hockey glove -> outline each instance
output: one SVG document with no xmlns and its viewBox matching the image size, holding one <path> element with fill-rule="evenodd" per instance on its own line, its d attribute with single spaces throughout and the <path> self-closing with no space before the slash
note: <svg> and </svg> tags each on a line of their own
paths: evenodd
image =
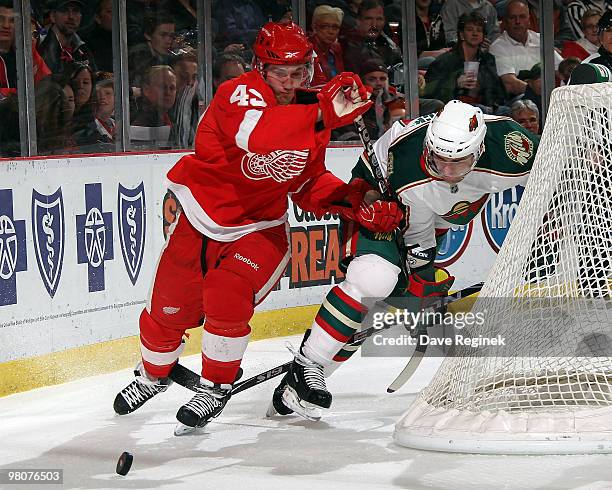
<svg viewBox="0 0 612 490">
<path fill-rule="evenodd" d="M 349 193 L 345 196 L 343 205 L 337 205 L 333 207 L 332 212 L 337 213 L 342 217 L 349 220 L 355 221 L 365 228 L 373 232 L 392 232 L 399 224 L 403 218 L 403 213 L 396 202 L 384 201 L 380 199 L 381 195 L 375 190 L 363 179 L 354 179 L 348 185 Z"/>
<path fill-rule="evenodd" d="M 438 281 L 427 281 L 415 273 L 411 273 L 408 282 L 407 292 L 417 297 L 422 298 L 445 296 L 447 296 L 450 289 L 456 277 L 450 275 L 444 268 L 435 267 L 436 272 L 436 276 L 444 276 Z"/>
<path fill-rule="evenodd" d="M 363 84 L 358 75 L 348 72 L 342 72 L 326 84 L 317 95 L 324 125 L 328 129 L 333 129 L 353 123 L 354 119 L 367 111 L 373 103 L 369 99 L 369 93 L 367 88 Z"/>
</svg>

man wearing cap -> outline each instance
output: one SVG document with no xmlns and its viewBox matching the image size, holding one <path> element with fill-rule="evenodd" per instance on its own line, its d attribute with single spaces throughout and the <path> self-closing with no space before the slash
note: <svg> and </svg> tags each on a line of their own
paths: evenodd
<svg viewBox="0 0 612 490">
<path fill-rule="evenodd" d="M 542 126 L 541 113 L 542 115 L 541 96 L 542 92 L 541 87 L 541 63 L 537 62 L 530 70 L 520 70 L 518 77 L 519 79 L 527 83 L 527 87 L 521 100 L 530 100 L 537 106 L 539 113 L 539 123 L 541 128 Z"/>
<path fill-rule="evenodd" d="M 79 62 L 88 63 L 94 72 L 97 71 L 92 53 L 85 43 L 76 33 L 81 24 L 82 15 L 81 10 L 84 3 L 80 0 L 52 0 L 49 4 L 52 24 L 51 28 L 38 47 L 39 52 L 52 72 L 59 73 L 63 71 L 65 62 Z"/>
</svg>

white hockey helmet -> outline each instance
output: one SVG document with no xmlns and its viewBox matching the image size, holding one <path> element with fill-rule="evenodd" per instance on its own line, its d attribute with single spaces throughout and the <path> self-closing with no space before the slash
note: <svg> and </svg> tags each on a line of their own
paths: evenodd
<svg viewBox="0 0 612 490">
<path fill-rule="evenodd" d="M 441 112 L 434 116 L 427 129 L 424 144 L 426 151 L 426 164 L 428 168 L 434 175 L 439 175 L 432 154 L 451 159 L 461 159 L 473 154 L 474 158 L 471 169 L 473 168 L 484 151 L 484 141 L 487 129 L 481 109 L 457 100 L 451 100 L 444 107 Z"/>
</svg>

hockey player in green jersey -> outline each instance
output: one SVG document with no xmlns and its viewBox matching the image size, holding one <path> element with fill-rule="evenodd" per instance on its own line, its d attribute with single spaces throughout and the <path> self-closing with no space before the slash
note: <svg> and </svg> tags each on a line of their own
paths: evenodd
<svg viewBox="0 0 612 490">
<path fill-rule="evenodd" d="M 440 113 L 427 115 L 408 122 L 398 121 L 375 143 L 374 150 L 383 174 L 392 192 L 406 209 L 406 226 L 402 232 L 406 248 L 405 259 L 400 252 L 392 234 L 372 233 L 362 227 L 347 226 L 345 254 L 353 257 L 348 267 L 345 280 L 328 293 L 287 374 L 275 391 L 269 414 L 287 414 L 293 411 L 307 418 L 318 419 L 322 408 L 330 408 L 332 397 L 325 385 L 324 371 L 348 359 L 356 349 L 346 347 L 346 342 L 359 327 L 374 298 L 412 295 L 420 298 L 446 295 L 454 279 L 446 273 L 436 273 L 434 262 L 440 240 L 452 225 L 467 225 L 479 214 L 491 194 L 519 185 L 525 185 L 535 157 L 539 139 L 509 118 L 483 115 L 480 109 L 457 100 L 449 101 Z M 376 186 L 372 169 L 364 153 L 353 170 L 352 177 L 365 179 Z M 407 260 L 408 279 L 401 274 L 400 260 Z"/>
</svg>

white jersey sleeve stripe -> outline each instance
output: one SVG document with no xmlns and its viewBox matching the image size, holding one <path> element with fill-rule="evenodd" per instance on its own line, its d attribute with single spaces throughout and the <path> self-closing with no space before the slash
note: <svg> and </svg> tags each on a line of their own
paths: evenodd
<svg viewBox="0 0 612 490">
<path fill-rule="evenodd" d="M 248 145 L 249 139 L 252 132 L 262 116 L 264 112 L 252 109 L 245 112 L 244 117 L 240 125 L 237 133 L 235 139 L 237 146 L 247 152 L 250 152 Z"/>
</svg>

